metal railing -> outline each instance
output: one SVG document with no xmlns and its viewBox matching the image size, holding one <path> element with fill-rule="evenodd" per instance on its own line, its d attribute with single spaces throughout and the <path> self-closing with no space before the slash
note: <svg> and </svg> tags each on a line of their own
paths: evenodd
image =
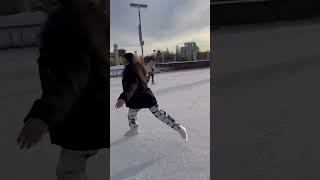
<svg viewBox="0 0 320 180">
<path fill-rule="evenodd" d="M 14 26 L 0 27 L 0 47 L 1 49 L 8 48 L 27 47 L 32 46 L 38 46 L 39 42 L 40 32 L 42 24 L 33 24 L 31 25 L 20 25 Z"/>
</svg>

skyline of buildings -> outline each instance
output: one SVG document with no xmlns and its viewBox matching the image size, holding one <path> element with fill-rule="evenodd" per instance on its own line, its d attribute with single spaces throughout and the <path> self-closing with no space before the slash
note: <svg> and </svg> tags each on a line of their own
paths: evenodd
<svg viewBox="0 0 320 180">
<path fill-rule="evenodd" d="M 210 55 L 210 51 L 209 50 L 205 51 L 201 51 L 196 42 L 185 42 L 183 47 L 179 47 L 179 45 L 176 45 L 176 50 L 175 52 L 171 51 L 170 52 L 168 48 L 162 48 L 167 50 L 153 50 L 153 53 L 144 54 L 146 55 L 144 56 L 150 56 L 148 55 L 154 56 L 158 56 L 157 51 L 161 51 L 161 57 L 158 58 L 160 62 L 164 62 L 185 61 L 190 61 L 205 60 L 209 60 Z M 121 50 L 123 54 L 128 50 L 124 49 L 120 49 L 118 48 L 118 44 L 114 44 L 113 47 L 114 47 L 112 51 L 110 53 L 110 64 L 113 65 L 119 65 L 123 64 L 123 60 L 120 52 Z M 133 52 L 131 53 L 137 53 L 135 52 L 137 51 Z"/>
<path fill-rule="evenodd" d="M 181 55 L 183 59 L 190 61 L 197 60 L 197 53 L 198 53 L 200 49 L 197 45 L 196 42 L 186 42 L 184 47 L 181 47 L 180 50 L 181 51 L 180 54 Z"/>
</svg>

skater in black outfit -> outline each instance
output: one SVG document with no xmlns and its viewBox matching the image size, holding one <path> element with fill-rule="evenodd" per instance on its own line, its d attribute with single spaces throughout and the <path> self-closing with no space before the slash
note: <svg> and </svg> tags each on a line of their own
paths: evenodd
<svg viewBox="0 0 320 180">
<path fill-rule="evenodd" d="M 109 116 L 108 112 L 109 100 L 107 70 L 107 54 L 105 54 L 107 47 L 106 40 L 107 36 L 104 18 L 102 13 L 96 5 L 90 2 L 84 1 L 80 2 L 84 4 L 72 4 L 72 2 L 78 3 L 78 1 L 67 1 L 61 0 L 59 7 L 56 11 L 50 14 L 42 34 L 42 41 L 38 60 L 39 72 L 42 90 L 42 95 L 39 99 L 35 101 L 30 111 L 24 120 L 24 125 L 18 137 L 18 142 L 22 148 L 29 148 L 39 142 L 44 134 L 48 132 L 50 134 L 51 142 L 61 147 L 61 152 L 56 172 L 58 180 L 85 180 L 86 163 L 88 158 L 98 153 L 99 150 L 109 148 Z"/>
<path fill-rule="evenodd" d="M 126 66 L 123 75 L 122 83 L 123 87 L 123 92 L 118 99 L 116 104 L 116 108 L 121 108 L 125 103 L 129 110 L 128 114 L 129 126 L 129 131 L 124 136 L 130 136 L 134 135 L 138 133 L 138 125 L 136 121 L 138 111 L 143 108 L 147 108 L 160 120 L 175 130 L 187 141 L 187 136 L 186 129 L 182 126 L 176 123 L 174 119 L 163 110 L 159 110 L 156 98 L 155 97 L 150 88 L 146 87 L 149 79 L 143 66 L 138 61 L 136 57 L 132 53 L 128 53 L 124 55 Z"/>
</svg>

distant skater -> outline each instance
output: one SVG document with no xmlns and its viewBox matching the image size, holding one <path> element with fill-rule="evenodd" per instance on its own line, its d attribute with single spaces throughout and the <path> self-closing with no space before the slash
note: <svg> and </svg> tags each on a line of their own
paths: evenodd
<svg viewBox="0 0 320 180">
<path fill-rule="evenodd" d="M 152 84 L 155 84 L 154 78 L 155 74 L 156 67 L 155 66 L 155 59 L 152 55 L 150 58 L 149 66 L 151 67 L 150 77 L 151 75 Z"/>
<path fill-rule="evenodd" d="M 149 79 L 151 76 L 151 83 L 154 84 L 155 84 L 154 77 L 156 67 L 155 66 L 155 60 L 153 56 L 146 56 L 145 58 L 145 62 L 146 62 L 144 67 L 145 67 L 146 72 L 148 76 Z"/>
<path fill-rule="evenodd" d="M 124 55 L 125 63 L 125 69 L 123 73 L 122 83 L 123 91 L 118 99 L 116 106 L 117 109 L 122 107 L 125 103 L 129 110 L 128 114 L 129 126 L 130 130 L 125 133 L 125 136 L 132 136 L 138 134 L 138 125 L 136 120 L 138 111 L 144 108 L 148 108 L 154 115 L 156 117 L 163 122 L 179 133 L 183 139 L 188 140 L 186 129 L 182 126 L 177 123 L 174 119 L 163 110 L 159 110 L 156 98 L 155 97 L 150 88 L 146 87 L 149 79 L 143 66 L 139 62 L 137 58 L 131 53 L 127 53 Z"/>
</svg>

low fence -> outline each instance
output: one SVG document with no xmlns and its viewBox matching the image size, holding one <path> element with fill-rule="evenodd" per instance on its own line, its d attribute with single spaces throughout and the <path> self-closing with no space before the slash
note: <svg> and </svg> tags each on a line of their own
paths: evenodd
<svg viewBox="0 0 320 180">
<path fill-rule="evenodd" d="M 39 44 L 39 37 L 41 28 L 41 24 L 36 24 L 32 25 L 26 25 L 16 26 L 0 27 L 0 49 L 11 48 L 25 47 L 32 46 L 38 46 Z"/>
<path fill-rule="evenodd" d="M 116 66 L 111 66 L 110 69 L 110 77 L 116 77 L 121 76 L 124 69 L 124 66 L 122 65 L 118 65 Z M 157 68 L 156 73 L 160 71 L 158 70 Z"/>
<path fill-rule="evenodd" d="M 160 70 L 163 68 L 167 69 L 169 68 L 173 70 L 193 69 L 200 68 L 210 67 L 210 60 L 199 60 L 195 61 L 185 61 L 179 62 L 161 63 L 157 64 Z"/>
<path fill-rule="evenodd" d="M 171 71 L 181 70 L 186 69 L 193 69 L 210 67 L 210 60 L 199 60 L 197 61 L 188 61 L 176 62 L 160 63 L 156 64 L 157 68 L 156 72 Z M 124 68 L 123 64 L 118 66 L 111 66 L 110 69 L 110 77 L 114 77 L 121 76 Z"/>
<path fill-rule="evenodd" d="M 114 77 L 121 76 L 124 69 L 124 66 L 122 65 L 119 65 L 115 66 L 110 66 L 110 77 Z"/>
</svg>

